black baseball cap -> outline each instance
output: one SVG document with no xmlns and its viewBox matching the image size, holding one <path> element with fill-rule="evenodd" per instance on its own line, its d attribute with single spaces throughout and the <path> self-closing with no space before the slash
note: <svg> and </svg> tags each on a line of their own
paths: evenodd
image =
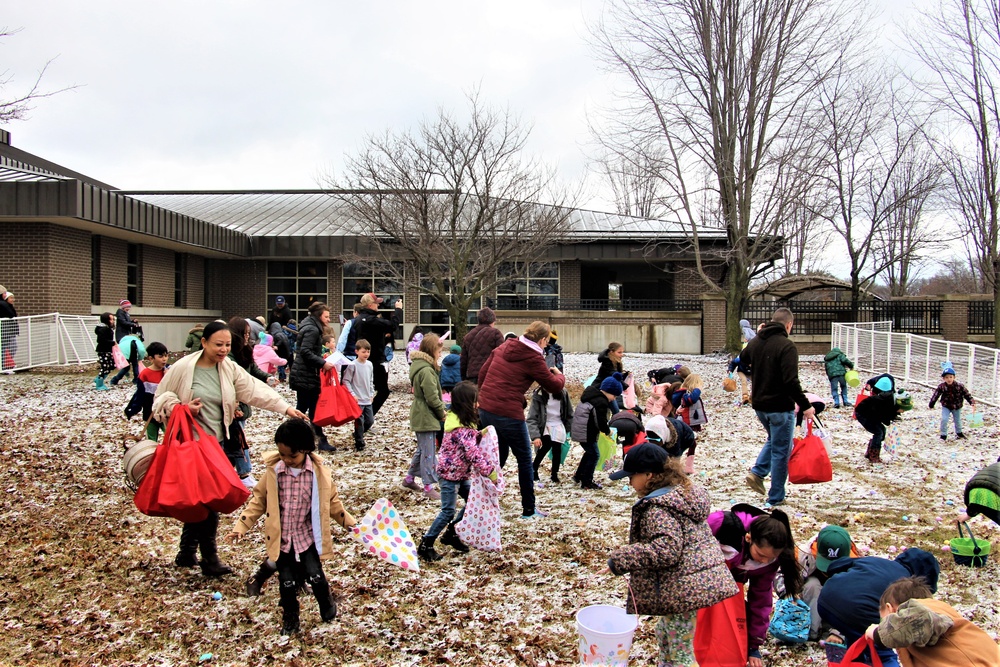
<svg viewBox="0 0 1000 667">
<path fill-rule="evenodd" d="M 650 443 L 645 443 L 631 448 L 625 456 L 623 463 L 623 469 L 610 474 L 608 479 L 619 480 L 625 477 L 630 477 L 634 474 L 648 472 L 655 473 L 663 471 L 668 457 L 666 450 L 656 444 Z"/>
</svg>

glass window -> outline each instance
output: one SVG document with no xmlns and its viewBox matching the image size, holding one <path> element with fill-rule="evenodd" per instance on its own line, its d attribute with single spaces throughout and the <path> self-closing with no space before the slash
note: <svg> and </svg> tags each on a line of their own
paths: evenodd
<svg viewBox="0 0 1000 667">
<path fill-rule="evenodd" d="M 371 264 L 359 263 L 348 263 L 343 265 L 343 298 L 342 305 L 344 317 L 348 319 L 353 318 L 353 308 L 365 293 L 373 292 L 378 296 L 384 298 L 390 305 L 403 296 L 404 290 L 396 276 L 402 274 L 403 268 L 401 262 L 390 265 L 376 262 Z"/>
<path fill-rule="evenodd" d="M 174 282 L 174 306 L 178 308 L 182 308 L 186 306 L 185 289 L 186 261 L 186 256 L 182 253 L 175 253 Z"/>
<path fill-rule="evenodd" d="M 91 250 L 92 254 L 91 261 L 91 302 L 95 305 L 100 305 L 101 289 L 100 281 L 101 273 L 101 255 L 100 251 L 101 245 L 101 237 L 93 234 L 92 239 Z"/>
<path fill-rule="evenodd" d="M 498 270 L 497 308 L 515 310 L 532 309 L 549 310 L 558 309 L 559 281 L 559 264 L 555 262 L 538 262 L 527 264 L 520 262 L 504 263 Z"/>
<path fill-rule="evenodd" d="M 427 294 L 421 294 L 419 298 L 419 323 L 425 332 L 432 331 L 441 335 L 453 329 L 453 323 L 445 306 L 438 298 Z M 467 322 L 473 325 L 477 324 L 476 313 L 482 306 L 482 298 L 477 298 L 472 303 L 468 312 Z M 433 287 L 429 280 L 425 280 L 421 282 L 425 289 Z"/>
<path fill-rule="evenodd" d="M 300 322 L 307 314 L 308 308 L 315 301 L 328 302 L 327 261 L 269 261 L 267 267 L 267 295 L 266 310 L 269 311 L 273 308 L 276 296 L 283 296 L 292 313 L 293 318 Z"/>
<path fill-rule="evenodd" d="M 127 244 L 127 251 L 126 274 L 126 297 L 133 305 L 137 306 L 141 305 L 139 296 L 140 294 L 140 247 L 136 244 Z"/>
</svg>

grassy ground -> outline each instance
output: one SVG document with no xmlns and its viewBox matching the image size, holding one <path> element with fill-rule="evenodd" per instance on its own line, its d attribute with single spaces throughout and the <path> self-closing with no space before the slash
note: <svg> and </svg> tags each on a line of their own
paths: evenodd
<svg viewBox="0 0 1000 667">
<path fill-rule="evenodd" d="M 585 492 L 568 483 L 548 484 L 546 467 L 537 496 L 549 519 L 522 523 L 515 471 L 508 463 L 508 490 L 502 499 L 505 520 L 502 552 L 461 556 L 441 546 L 446 558 L 415 573 L 388 566 L 365 553 L 335 525 L 334 555 L 323 566 L 341 600 L 338 620 L 321 624 L 314 600 L 303 598 L 302 634 L 282 638 L 275 582 L 257 599 L 243 595 L 243 581 L 264 554 L 261 529 L 237 546 L 222 546 L 223 557 L 239 574 L 214 581 L 173 566 L 180 524 L 139 514 L 121 482 L 122 440 L 141 426 L 120 416 L 130 390 L 91 391 L 91 369 L 0 376 L 0 485 L 6 496 L 0 512 L 0 540 L 9 565 L 0 573 L 0 664 L 165 665 L 194 664 L 202 654 L 213 653 L 213 664 L 504 665 L 557 665 L 577 662 L 574 612 L 589 604 L 624 604 L 624 580 L 601 574 L 609 551 L 626 540 L 633 494 L 621 483 L 607 483 L 603 491 Z M 995 421 L 990 420 L 966 442 L 937 439 L 937 412 L 924 408 L 905 415 L 903 447 L 896 461 L 872 468 L 861 459 L 867 436 L 845 410 L 827 412 L 826 423 L 835 436 L 835 480 L 828 484 L 790 487 L 788 506 L 796 538 L 804 543 L 826 522 L 845 525 L 866 554 L 887 556 L 908 546 L 920 546 L 939 556 L 943 570 L 938 594 L 996 636 L 1000 631 L 1000 570 L 994 560 L 981 571 L 957 567 L 940 547 L 955 535 L 953 522 L 967 477 L 997 457 Z M 332 440 L 348 448 L 327 456 L 347 507 L 358 517 L 379 497 L 389 497 L 417 537 L 429 526 L 439 507 L 398 485 L 413 450 L 403 363 L 392 366 L 393 396 L 379 416 L 365 452 L 354 453 L 346 427 L 334 431 Z M 735 406 L 719 388 L 725 369 L 724 360 L 698 356 L 684 360 L 705 377 L 710 423 L 699 439 L 696 480 L 709 488 L 715 508 L 762 500 L 743 485 L 743 476 L 763 441 L 751 409 Z M 786 648 L 770 642 L 765 646 L 766 665 L 784 667 L 824 661 L 817 644 Z M 261 453 L 269 448 L 279 416 L 257 412 L 247 429 L 258 473 Z M 633 664 L 655 663 L 654 622 L 644 618 L 634 639 Z M 582 379 L 597 370 L 593 355 L 568 355 L 567 372 L 577 397 Z M 802 376 L 807 388 L 824 395 L 826 382 L 819 365 L 803 364 Z M 675 359 L 629 356 L 625 364 L 640 373 Z M 997 542 L 998 527 L 980 518 L 972 524 L 978 536 Z M 563 479 L 571 477 L 581 452 L 575 447 L 565 465 Z M 927 392 L 917 389 L 914 404 L 926 407 Z M 227 531 L 233 518 L 224 517 L 220 533 Z"/>
</svg>

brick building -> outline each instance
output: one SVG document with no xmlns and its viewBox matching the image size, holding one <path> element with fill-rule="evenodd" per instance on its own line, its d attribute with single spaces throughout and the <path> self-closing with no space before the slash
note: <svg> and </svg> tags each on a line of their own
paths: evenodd
<svg viewBox="0 0 1000 667">
<path fill-rule="evenodd" d="M 299 317 L 311 301 L 319 298 L 347 314 L 363 292 L 404 299 L 405 325 L 445 330 L 451 326 L 446 312 L 416 289 L 416 275 L 407 269 L 403 285 L 369 265 L 344 259 L 364 244 L 351 225 L 340 200 L 323 191 L 126 192 L 11 146 L 9 133 L 0 130 L 0 282 L 17 295 L 19 315 L 47 313 L 96 314 L 117 309 L 119 300 L 128 297 L 148 336 L 177 349 L 190 325 L 219 317 L 264 315 L 281 294 Z M 576 209 L 570 215 L 569 232 L 537 262 L 514 269 L 499 289 L 483 298 L 498 311 L 499 327 L 512 331 L 535 319 L 545 319 L 560 330 L 560 341 L 567 351 L 600 349 L 609 339 L 622 340 L 630 351 L 697 353 L 717 347 L 704 339 L 702 300 L 705 284 L 694 271 L 694 261 L 684 231 L 673 223 Z M 701 231 L 701 244 L 724 245 L 724 232 Z M 708 307 L 714 323 L 718 308 Z"/>
</svg>

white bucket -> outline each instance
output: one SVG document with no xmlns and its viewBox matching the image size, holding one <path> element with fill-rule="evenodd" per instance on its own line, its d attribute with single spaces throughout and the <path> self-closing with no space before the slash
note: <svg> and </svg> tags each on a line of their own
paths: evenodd
<svg viewBox="0 0 1000 667">
<path fill-rule="evenodd" d="M 607 605 L 596 605 L 583 608 L 576 615 L 576 623 L 579 636 L 580 664 L 626 667 L 634 633 L 638 620 L 636 616 L 627 614 L 625 609 Z"/>
</svg>

